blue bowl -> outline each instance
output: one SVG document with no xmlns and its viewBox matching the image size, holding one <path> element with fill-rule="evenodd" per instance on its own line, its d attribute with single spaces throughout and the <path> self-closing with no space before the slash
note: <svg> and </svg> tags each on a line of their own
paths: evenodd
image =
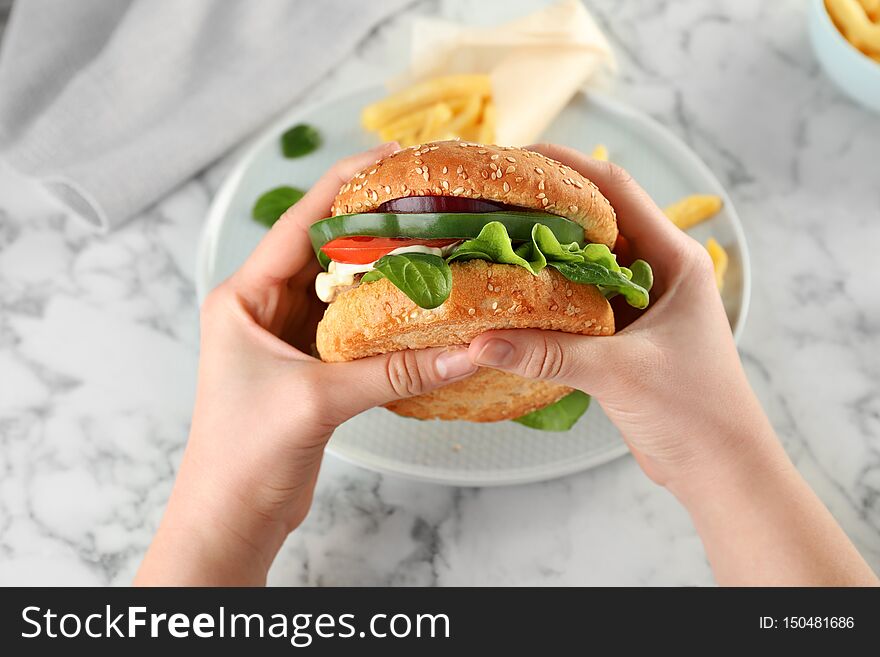
<svg viewBox="0 0 880 657">
<path fill-rule="evenodd" d="M 811 0 L 809 14 L 809 30 L 813 49 L 824 71 L 845 94 L 867 108 L 880 112 L 880 64 L 862 53 L 848 42 L 833 23 L 828 13 L 823 0 Z"/>
</svg>

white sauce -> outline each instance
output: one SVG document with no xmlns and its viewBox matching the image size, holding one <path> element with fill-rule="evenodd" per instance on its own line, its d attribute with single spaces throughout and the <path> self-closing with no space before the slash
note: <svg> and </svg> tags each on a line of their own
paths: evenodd
<svg viewBox="0 0 880 657">
<path fill-rule="evenodd" d="M 315 283 L 316 294 L 320 300 L 326 303 L 332 302 L 338 294 L 340 289 L 353 285 L 355 274 L 365 273 L 373 269 L 376 261 L 365 264 L 353 264 L 341 263 L 331 260 L 327 272 L 322 272 L 317 275 Z M 422 245 L 415 245 L 403 247 L 391 251 L 386 255 L 396 255 L 406 253 L 422 253 L 444 257 L 461 243 L 457 242 L 442 248 L 430 247 Z"/>
</svg>

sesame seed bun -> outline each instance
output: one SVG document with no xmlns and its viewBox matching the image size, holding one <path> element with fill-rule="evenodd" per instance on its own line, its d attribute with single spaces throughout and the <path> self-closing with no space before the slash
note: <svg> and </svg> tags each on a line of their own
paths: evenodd
<svg viewBox="0 0 880 657">
<path fill-rule="evenodd" d="M 572 283 L 550 267 L 546 268 L 536 276 L 521 267 L 472 260 L 451 263 L 453 282 L 451 296 L 439 307 L 430 311 L 420 308 L 385 278 L 347 290 L 328 306 L 317 332 L 317 347 L 322 359 L 329 362 L 345 361 L 400 350 L 466 344 L 479 334 L 491 329 L 534 328 L 555 330 L 586 335 L 610 335 L 614 333 L 614 317 L 610 306 L 597 287 Z M 494 370 L 482 369 L 471 377 L 428 394 L 392 403 L 387 407 L 398 414 L 421 419 L 453 419 L 488 422 L 515 418 L 554 402 L 571 391 L 567 387 L 542 381 L 532 381 Z"/>
<path fill-rule="evenodd" d="M 408 196 L 454 196 L 488 200 L 554 214 L 570 219 L 583 227 L 586 241 L 605 244 L 613 249 L 618 233 L 616 217 L 612 206 L 593 183 L 573 169 L 541 154 L 519 148 L 484 145 L 459 141 L 438 141 L 403 149 L 362 170 L 342 187 L 331 208 L 332 215 L 371 212 L 387 201 Z"/>
</svg>

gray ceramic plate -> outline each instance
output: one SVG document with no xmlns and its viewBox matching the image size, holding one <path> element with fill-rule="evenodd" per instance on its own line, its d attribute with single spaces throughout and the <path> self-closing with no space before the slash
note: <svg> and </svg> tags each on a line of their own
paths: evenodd
<svg viewBox="0 0 880 657">
<path fill-rule="evenodd" d="M 570 474 L 607 462 L 627 452 L 620 435 L 595 403 L 571 431 L 559 434 L 534 431 L 511 422 L 487 424 L 407 420 L 383 409 L 374 409 L 345 423 L 335 432 L 327 452 L 366 468 L 432 482 L 469 486 L 503 485 L 538 481 Z M 359 109 L 384 93 L 380 88 L 373 88 L 317 106 L 295 109 L 263 134 L 227 178 L 213 202 L 200 245 L 197 287 L 200 298 L 239 267 L 266 231 L 248 216 L 254 199 L 268 189 L 285 183 L 307 188 L 337 159 L 375 144 L 373 138 L 359 127 Z M 730 263 L 723 297 L 734 334 L 738 339 L 747 313 L 750 281 L 747 249 L 740 222 L 721 184 L 692 151 L 657 122 L 605 95 L 578 95 L 559 116 L 543 137 L 548 141 L 562 143 L 589 153 L 600 142 L 608 147 L 611 159 L 628 169 L 662 207 L 689 193 L 716 193 L 725 199 L 724 209 L 717 216 L 694 229 L 691 234 L 702 242 L 712 235 L 729 251 Z M 281 156 L 277 140 L 285 128 L 301 120 L 317 127 L 325 137 L 323 147 L 305 158 L 288 160 Z"/>
</svg>

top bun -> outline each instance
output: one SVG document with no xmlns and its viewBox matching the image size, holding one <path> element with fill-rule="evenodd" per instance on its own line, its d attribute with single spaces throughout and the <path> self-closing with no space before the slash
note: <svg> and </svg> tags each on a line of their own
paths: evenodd
<svg viewBox="0 0 880 657">
<path fill-rule="evenodd" d="M 582 225 L 586 242 L 602 243 L 613 249 L 618 233 L 616 217 L 612 206 L 593 183 L 575 170 L 542 154 L 518 148 L 484 145 L 461 141 L 438 141 L 405 148 L 365 168 L 342 186 L 331 208 L 332 215 L 371 212 L 387 201 L 408 196 L 456 196 L 483 199 L 562 216 Z"/>
</svg>

